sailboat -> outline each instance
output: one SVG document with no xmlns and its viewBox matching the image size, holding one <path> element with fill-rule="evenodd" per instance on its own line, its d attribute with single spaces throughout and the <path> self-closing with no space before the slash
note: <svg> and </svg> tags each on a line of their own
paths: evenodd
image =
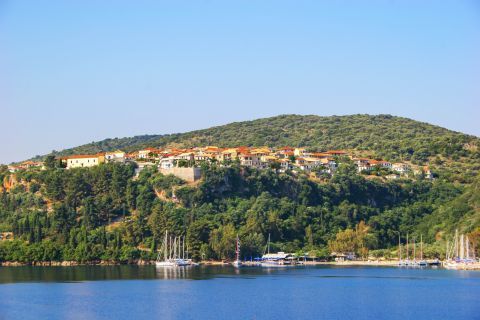
<svg viewBox="0 0 480 320">
<path fill-rule="evenodd" d="M 406 253 L 406 258 L 402 261 L 400 262 L 400 266 L 410 266 L 412 265 L 412 261 L 409 260 L 409 235 L 407 232 L 406 241 L 405 249 Z"/>
<path fill-rule="evenodd" d="M 178 237 L 173 238 L 168 236 L 168 231 L 165 231 L 165 235 L 163 243 L 162 248 L 159 252 L 155 264 L 158 267 L 177 267 L 186 266 L 190 265 L 189 261 L 184 258 L 184 244 L 185 242 L 183 238 L 183 246 L 182 243 L 182 238 Z M 183 256 L 182 253 L 182 247 L 183 249 Z"/>
<path fill-rule="evenodd" d="M 419 268 L 420 267 L 424 267 L 428 266 L 428 265 L 427 261 L 423 259 L 423 235 L 421 235 L 421 239 L 420 248 L 421 249 L 420 260 L 418 263 Z"/>
<path fill-rule="evenodd" d="M 401 241 L 401 237 L 399 232 L 398 243 L 398 247 L 399 259 L 398 266 L 403 267 L 401 266 L 406 266 L 407 264 L 406 260 L 402 260 L 402 254 Z"/>
<path fill-rule="evenodd" d="M 231 264 L 235 267 L 238 268 L 242 266 L 242 263 L 240 259 L 240 241 L 238 236 L 237 234 L 236 243 L 236 260 Z"/>
<path fill-rule="evenodd" d="M 263 267 L 278 267 L 291 266 L 292 264 L 292 255 L 288 254 L 284 252 L 270 253 L 270 233 L 269 235 L 266 248 L 264 253 L 261 259 L 260 265 Z"/>
<path fill-rule="evenodd" d="M 444 267 L 447 269 L 462 270 L 467 270 L 480 269 L 480 262 L 478 262 L 474 255 L 475 250 L 471 251 L 470 248 L 470 242 L 467 236 L 462 235 L 458 236 L 458 231 L 456 229 L 454 241 L 451 247 L 447 241 L 446 258 L 444 262 Z"/>
</svg>

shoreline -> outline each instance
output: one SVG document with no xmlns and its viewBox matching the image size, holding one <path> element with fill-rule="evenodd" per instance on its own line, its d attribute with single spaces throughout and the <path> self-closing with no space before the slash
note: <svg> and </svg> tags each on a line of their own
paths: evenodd
<svg viewBox="0 0 480 320">
<path fill-rule="evenodd" d="M 42 266 L 46 267 L 51 266 L 71 267 L 74 266 L 104 266 L 127 265 L 155 265 L 155 260 L 137 260 L 125 262 L 117 261 L 112 261 L 100 260 L 98 261 L 88 261 L 84 262 L 72 261 L 33 261 L 29 262 L 7 261 L 0 262 L 0 267 Z M 322 262 L 308 261 L 298 265 L 302 265 L 311 266 L 321 265 L 344 266 L 397 266 L 399 261 L 393 260 L 388 261 L 353 261 L 337 262 L 333 261 L 329 262 Z M 198 265 L 207 266 L 227 266 L 231 264 L 231 262 L 219 261 L 200 261 Z M 245 261 L 244 266 L 254 266 L 258 263 L 249 261 Z"/>
</svg>

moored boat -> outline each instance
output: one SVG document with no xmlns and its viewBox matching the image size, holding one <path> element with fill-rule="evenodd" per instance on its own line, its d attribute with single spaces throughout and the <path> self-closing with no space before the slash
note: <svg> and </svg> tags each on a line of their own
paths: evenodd
<svg viewBox="0 0 480 320">
<path fill-rule="evenodd" d="M 470 242 L 468 236 L 463 235 L 458 236 L 458 232 L 456 229 L 454 240 L 451 245 L 447 241 L 446 250 L 446 258 L 443 263 L 443 267 L 447 269 L 454 270 L 480 270 L 480 261 L 476 260 L 474 252 L 476 251 L 470 249 Z"/>
<path fill-rule="evenodd" d="M 161 250 L 159 251 L 155 265 L 158 267 L 165 267 L 169 268 L 174 267 L 182 267 L 187 266 L 194 265 L 191 259 L 185 259 L 185 239 L 178 237 L 173 238 L 168 236 L 168 231 L 165 231 L 165 235 Z"/>
<path fill-rule="evenodd" d="M 236 243 L 236 260 L 231 264 L 235 267 L 238 268 L 242 266 L 242 263 L 240 259 L 240 241 L 238 236 L 237 234 Z"/>
<path fill-rule="evenodd" d="M 270 253 L 270 233 L 269 235 L 266 248 L 264 253 L 260 261 L 260 265 L 263 267 L 284 267 L 291 266 L 295 265 L 292 254 L 289 254 L 284 252 Z"/>
</svg>

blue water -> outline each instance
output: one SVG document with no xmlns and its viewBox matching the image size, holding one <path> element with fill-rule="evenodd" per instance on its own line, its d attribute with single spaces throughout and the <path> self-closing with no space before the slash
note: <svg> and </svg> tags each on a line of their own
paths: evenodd
<svg viewBox="0 0 480 320">
<path fill-rule="evenodd" d="M 0 319 L 238 319 L 460 319 L 480 319 L 480 272 L 472 271 L 427 270 L 363 267 L 308 267 L 277 269 L 247 268 L 236 270 L 230 267 L 198 267 L 189 269 L 157 270 L 152 266 L 98 266 L 91 267 L 0 267 Z"/>
</svg>

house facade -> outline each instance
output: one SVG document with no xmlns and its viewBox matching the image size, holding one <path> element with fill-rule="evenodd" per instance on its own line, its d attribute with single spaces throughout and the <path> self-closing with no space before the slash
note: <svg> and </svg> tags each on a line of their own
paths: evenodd
<svg viewBox="0 0 480 320">
<path fill-rule="evenodd" d="M 62 158 L 62 162 L 66 163 L 66 168 L 68 169 L 86 167 L 93 167 L 105 162 L 105 158 L 104 154 L 97 154 L 95 155 L 75 155 L 69 156 Z"/>
</svg>

